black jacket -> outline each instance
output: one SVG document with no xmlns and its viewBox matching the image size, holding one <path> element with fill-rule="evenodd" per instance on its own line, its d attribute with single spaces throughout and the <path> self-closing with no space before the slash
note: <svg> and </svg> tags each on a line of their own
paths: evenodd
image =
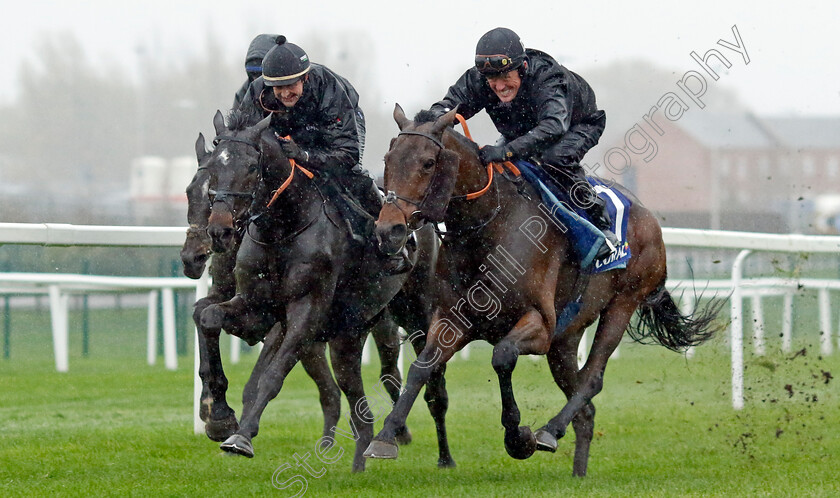
<svg viewBox="0 0 840 498">
<path fill-rule="evenodd" d="M 443 100 L 434 104 L 430 109 L 437 114 L 442 114 L 459 104 L 459 113 L 468 119 L 484 108 L 507 143 L 508 150 L 518 159 L 537 157 L 546 149 L 561 150 L 569 162 L 578 162 L 588 150 L 597 144 L 605 125 L 605 113 L 597 108 L 593 90 L 583 78 L 558 63 L 549 55 L 535 49 L 526 49 L 528 64 L 518 92 L 513 101 L 507 104 L 501 102 L 488 85 L 485 77 L 474 67 L 467 70 L 449 90 Z"/>
<path fill-rule="evenodd" d="M 280 137 L 289 136 L 303 149 L 309 153 L 309 160 L 305 166 L 335 174 L 346 174 L 362 160 L 365 130 L 363 113 L 359 106 L 359 96 L 351 84 L 345 79 L 324 66 L 312 63 L 301 97 L 293 107 L 287 108 L 277 101 L 270 86 L 265 88 L 262 76 L 255 80 L 250 86 L 239 108 L 249 112 L 248 106 L 254 106 L 266 116 L 271 111 L 271 126 Z"/>
</svg>

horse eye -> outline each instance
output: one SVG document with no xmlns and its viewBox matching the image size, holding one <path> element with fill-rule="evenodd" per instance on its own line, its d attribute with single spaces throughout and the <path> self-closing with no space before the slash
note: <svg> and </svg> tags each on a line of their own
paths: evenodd
<svg viewBox="0 0 840 498">
<path fill-rule="evenodd" d="M 258 171 L 258 166 L 257 164 L 253 164 L 249 166 L 249 168 L 248 172 L 251 173 Z"/>
<path fill-rule="evenodd" d="M 432 169 L 435 165 L 435 160 L 430 158 L 431 159 L 428 159 L 424 162 L 423 167 L 426 169 Z"/>
</svg>

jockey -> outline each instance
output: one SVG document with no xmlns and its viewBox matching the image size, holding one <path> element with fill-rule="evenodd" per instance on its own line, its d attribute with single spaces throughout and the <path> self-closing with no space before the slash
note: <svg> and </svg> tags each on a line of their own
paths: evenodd
<svg viewBox="0 0 840 498">
<path fill-rule="evenodd" d="M 585 211 L 594 225 L 604 233 L 606 244 L 600 248 L 597 258 L 607 257 L 615 248 L 618 242 L 608 223 L 605 202 L 596 195 L 586 179 L 580 162 L 586 152 L 597 144 L 605 126 L 605 112 L 597 108 L 593 90 L 582 77 L 562 66 L 546 53 L 532 49 L 526 49 L 515 32 L 506 28 L 495 28 L 482 36 L 477 43 L 474 67 L 469 68 L 448 91 L 445 97 L 430 108 L 438 116 L 458 106 L 458 112 L 468 119 L 484 108 L 502 137 L 496 145 L 485 146 L 479 151 L 483 164 L 521 159 L 540 165 L 558 185 L 568 192 L 575 205 Z"/>
<path fill-rule="evenodd" d="M 275 45 L 275 41 L 278 35 L 274 34 L 259 34 L 251 42 L 247 51 L 245 61 L 245 68 L 247 79 L 236 93 L 234 100 L 233 109 L 238 108 L 252 82 L 262 75 L 262 67 L 263 59 L 268 51 Z"/>
<path fill-rule="evenodd" d="M 291 136 L 290 140 L 278 138 L 286 156 L 301 165 L 333 179 L 356 200 L 366 212 L 376 219 L 382 206 L 382 200 L 378 188 L 366 170 L 361 166 L 365 137 L 365 117 L 359 105 L 359 96 L 349 81 L 323 65 L 311 63 L 305 51 L 281 35 L 276 38 L 275 43 L 263 60 L 262 75 L 250 85 L 240 107 L 247 112 L 250 105 L 262 110 L 264 115 L 271 114 L 271 126 L 277 137 Z M 401 273 L 412 269 L 407 254 L 404 250 L 384 263 L 383 274 Z M 336 204 L 346 217 L 345 207 L 339 199 Z"/>
</svg>

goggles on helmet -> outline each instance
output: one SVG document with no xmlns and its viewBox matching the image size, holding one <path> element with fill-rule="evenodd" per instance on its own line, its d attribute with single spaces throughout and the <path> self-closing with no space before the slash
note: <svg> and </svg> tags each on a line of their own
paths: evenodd
<svg viewBox="0 0 840 498">
<path fill-rule="evenodd" d="M 507 55 L 502 54 L 486 55 L 477 54 L 475 57 L 475 64 L 477 69 L 483 74 L 495 74 L 508 72 L 519 67 L 522 61 L 521 58 L 513 58 Z"/>
</svg>

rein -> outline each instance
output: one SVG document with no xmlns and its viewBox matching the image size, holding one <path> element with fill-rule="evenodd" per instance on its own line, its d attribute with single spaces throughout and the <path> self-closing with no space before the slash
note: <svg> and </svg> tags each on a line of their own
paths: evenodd
<svg viewBox="0 0 840 498">
<path fill-rule="evenodd" d="M 506 169 L 512 173 L 514 177 L 520 177 L 521 173 L 515 165 L 508 160 L 501 164 L 491 163 L 487 165 L 488 180 L 486 185 L 478 191 L 450 197 L 451 200 L 461 199 L 473 200 L 485 195 L 493 185 L 496 191 L 497 205 L 490 217 L 486 220 L 477 225 L 461 229 L 444 232 L 435 227 L 437 235 L 444 235 L 449 232 L 458 233 L 480 230 L 494 220 L 501 210 L 501 203 L 499 189 L 494 184 L 494 171 L 504 175 Z M 421 210 L 417 209 L 406 218 L 406 225 L 412 232 L 420 228 L 423 216 Z M 398 195 L 395 191 L 388 191 L 384 203 L 396 204 L 397 199 L 419 207 L 423 202 Z M 423 137 L 433 142 L 441 149 L 445 148 L 441 141 L 430 134 L 414 131 L 402 131 L 397 135 L 413 135 Z M 461 114 L 456 114 L 456 118 L 463 128 L 466 139 L 473 140 L 465 119 Z"/>
<path fill-rule="evenodd" d="M 314 174 L 296 163 L 294 159 L 289 159 L 290 165 L 290 173 L 286 180 L 282 183 L 280 187 L 273 192 L 272 197 L 266 206 L 270 208 L 277 199 L 289 186 L 294 178 L 295 170 L 298 169 L 310 179 L 314 179 Z M 291 139 L 287 135 L 284 139 Z"/>
</svg>

